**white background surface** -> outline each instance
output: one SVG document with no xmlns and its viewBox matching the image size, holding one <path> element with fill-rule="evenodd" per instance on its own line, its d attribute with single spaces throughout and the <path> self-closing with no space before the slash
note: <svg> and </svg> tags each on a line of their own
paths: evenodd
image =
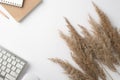
<svg viewBox="0 0 120 80">
<path fill-rule="evenodd" d="M 75 27 L 79 29 L 76 24 L 80 24 L 89 27 L 88 22 L 88 14 L 90 14 L 95 18 L 97 19 L 97 16 L 91 3 L 91 0 L 48 0 L 44 0 L 41 5 L 40 5 L 32 12 L 21 22 L 19 23 L 14 20 L 7 11 L 0 7 L 0 9 L 6 13 L 10 18 L 9 20 L 8 20 L 1 15 L 0 16 L 0 45 L 1 45 L 18 55 L 26 60 L 27 60 L 30 65 L 28 71 L 28 72 L 33 73 L 34 73 L 39 76 L 41 80 L 68 80 L 67 76 L 65 75 L 64 74 L 62 68 L 57 65 L 49 61 L 48 58 L 58 57 L 59 58 L 66 59 L 72 62 L 71 58 L 70 57 L 70 52 L 64 41 L 60 38 L 59 34 L 59 30 L 60 30 L 66 33 L 67 31 L 66 24 L 63 18 L 64 16 L 68 18 L 72 23 Z M 92 0 L 93 1 L 108 15 L 115 26 L 120 27 L 120 0 Z M 113 74 L 111 73 L 114 79 L 117 80 L 120 78 L 117 74 Z"/>
</svg>

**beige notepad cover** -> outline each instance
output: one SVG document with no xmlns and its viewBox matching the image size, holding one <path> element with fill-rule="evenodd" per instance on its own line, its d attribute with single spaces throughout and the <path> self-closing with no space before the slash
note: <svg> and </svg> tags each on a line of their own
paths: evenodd
<svg viewBox="0 0 120 80">
<path fill-rule="evenodd" d="M 23 7 L 21 8 L 16 7 L 12 6 L 10 6 L 3 4 L 2 5 L 13 17 L 16 21 L 20 21 L 30 12 L 42 1 L 40 0 L 24 0 Z"/>
</svg>

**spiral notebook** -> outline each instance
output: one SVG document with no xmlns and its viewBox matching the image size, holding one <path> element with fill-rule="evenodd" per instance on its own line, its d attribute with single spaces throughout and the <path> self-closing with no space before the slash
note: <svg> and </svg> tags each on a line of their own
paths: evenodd
<svg viewBox="0 0 120 80">
<path fill-rule="evenodd" d="M 24 3 L 22 8 L 14 7 L 15 6 L 10 6 L 3 4 L 2 5 L 11 15 L 16 21 L 20 22 L 20 21 L 24 19 L 22 18 L 25 18 L 37 5 L 41 2 L 43 1 L 41 0 L 24 0 Z"/>
<path fill-rule="evenodd" d="M 0 3 L 3 3 L 15 6 L 20 7 L 22 7 L 23 3 L 23 0 L 0 0 Z"/>
</svg>

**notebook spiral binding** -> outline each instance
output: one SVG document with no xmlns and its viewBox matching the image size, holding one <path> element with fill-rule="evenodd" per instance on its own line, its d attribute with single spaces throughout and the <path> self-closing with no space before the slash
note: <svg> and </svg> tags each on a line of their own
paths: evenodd
<svg viewBox="0 0 120 80">
<path fill-rule="evenodd" d="M 21 4 L 13 3 L 15 2 L 10 2 L 5 0 L 1 0 L 1 2 L 7 4 L 18 7 L 22 7 L 22 5 Z"/>
</svg>

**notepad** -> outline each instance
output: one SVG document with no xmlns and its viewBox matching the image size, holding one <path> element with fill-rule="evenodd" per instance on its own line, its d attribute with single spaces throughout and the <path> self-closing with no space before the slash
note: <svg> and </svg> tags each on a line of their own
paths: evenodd
<svg viewBox="0 0 120 80">
<path fill-rule="evenodd" d="M 20 7 L 22 7 L 23 3 L 23 0 L 0 0 L 1 3 L 3 3 L 15 6 Z"/>
<path fill-rule="evenodd" d="M 37 5 L 41 2 L 43 1 L 41 0 L 24 0 L 24 4 L 22 8 L 18 8 L 13 6 L 8 6 L 4 4 L 1 5 L 11 14 L 11 15 L 16 21 L 20 22 L 20 21 L 24 19 L 22 18 L 25 18 Z"/>
</svg>

